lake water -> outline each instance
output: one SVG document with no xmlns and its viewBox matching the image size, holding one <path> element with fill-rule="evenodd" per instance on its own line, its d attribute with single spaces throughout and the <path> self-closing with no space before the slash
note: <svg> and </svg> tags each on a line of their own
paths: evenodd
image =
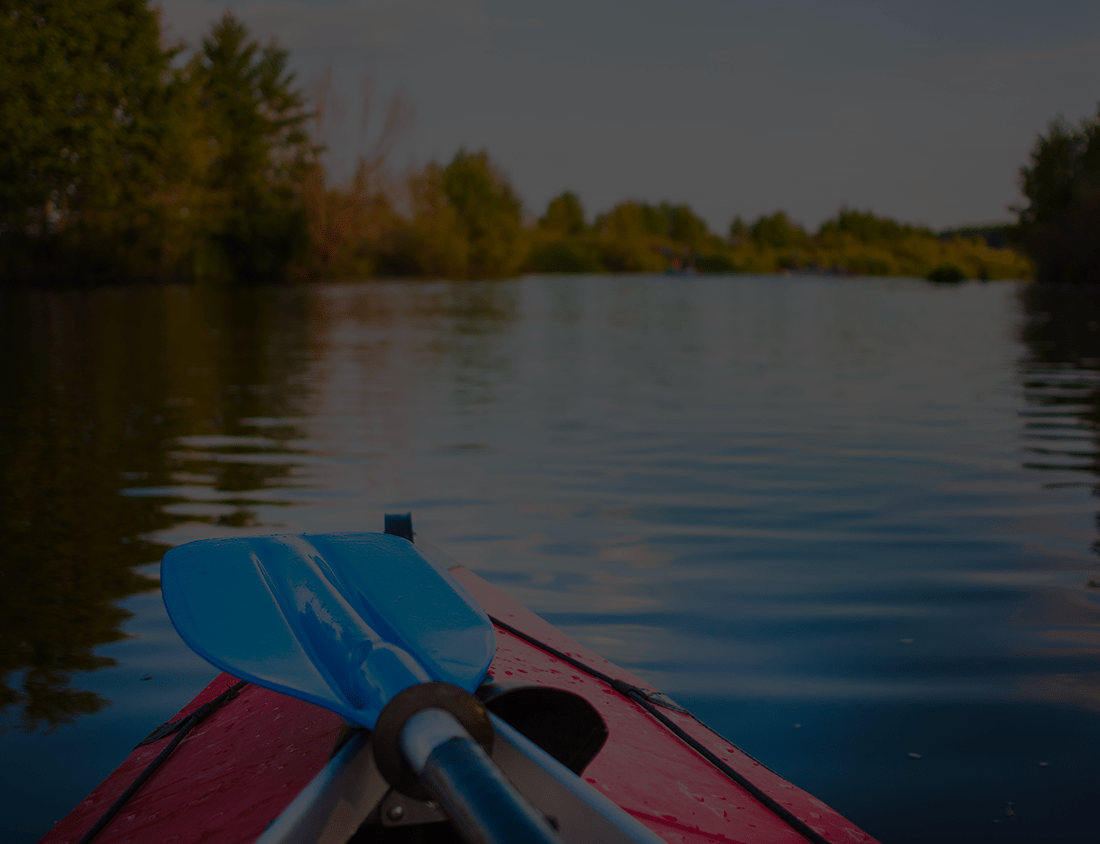
<svg viewBox="0 0 1100 844">
<path fill-rule="evenodd" d="M 885 841 L 1095 841 L 1100 738 L 1100 562 L 1095 553 L 1100 424 L 1100 293 L 1064 294 L 1003 283 L 939 287 L 908 278 L 642 277 L 534 277 L 502 282 L 362 282 L 232 290 L 162 287 L 0 293 L 0 514 L 6 545 L 0 564 L 1 842 L 34 842 L 154 728 L 215 675 L 176 638 L 160 604 L 155 565 L 166 548 L 195 538 L 273 532 L 381 530 L 383 512 L 411 511 L 419 533 L 593 649 L 653 682 L 752 754 Z"/>
</svg>

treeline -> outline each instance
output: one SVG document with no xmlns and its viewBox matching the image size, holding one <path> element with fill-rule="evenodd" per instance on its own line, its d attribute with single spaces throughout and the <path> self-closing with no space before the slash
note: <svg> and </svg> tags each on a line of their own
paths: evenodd
<svg viewBox="0 0 1100 844">
<path fill-rule="evenodd" d="M 1032 273 L 1028 259 L 1003 245 L 1003 232 L 996 228 L 943 234 L 844 208 L 811 234 L 780 211 L 748 224 L 736 217 L 724 235 L 717 235 L 685 204 L 624 202 L 590 220 L 576 194 L 568 191 L 551 200 L 541 217 L 525 224 L 521 202 L 506 175 L 484 151 L 472 153 L 460 150 L 446 167 L 434 164 L 399 181 L 376 179 L 376 168 L 363 161 L 351 186 L 323 189 L 315 182 L 307 193 L 312 252 L 304 271 L 327 276 L 386 276 L 501 277 L 523 272 L 561 273 L 646 272 L 703 273 L 760 273 L 798 271 L 930 277 L 936 280 L 1027 278 Z"/>
<path fill-rule="evenodd" d="M 530 269 L 548 271 L 664 271 L 705 273 L 803 271 L 845 274 L 922 276 L 941 280 L 1022 278 L 1030 275 L 1029 261 L 1011 249 L 995 247 L 977 233 L 942 236 L 927 228 L 902 224 L 864 212 L 843 208 L 811 234 L 781 211 L 760 217 L 750 224 L 735 217 L 724 237 L 714 234 L 687 205 L 622 203 L 585 226 L 582 209 L 575 195 L 567 193 L 553 200 L 533 231 L 534 246 L 529 259 Z"/>
<path fill-rule="evenodd" d="M 282 49 L 256 44 L 232 14 L 225 13 L 186 62 L 182 47 L 163 48 L 158 17 L 145 0 L 17 0 L 0 19 L 0 243 L 0 277 L 17 282 L 150 278 L 235 280 L 353 276 L 499 277 L 524 272 L 725 272 L 824 271 L 848 274 L 913 275 L 943 279 L 1027 277 L 1032 269 L 1025 258 L 968 230 L 949 236 L 845 208 L 811 234 L 781 211 L 748 224 L 739 218 L 718 235 L 685 204 L 625 202 L 589 220 L 575 193 L 562 193 L 537 220 L 525 219 L 523 205 L 506 175 L 485 152 L 459 151 L 452 160 L 398 176 L 388 173 L 384 155 L 362 157 L 352 180 L 341 186 L 328 185 L 319 145 L 308 132 L 311 114 Z"/>
</svg>

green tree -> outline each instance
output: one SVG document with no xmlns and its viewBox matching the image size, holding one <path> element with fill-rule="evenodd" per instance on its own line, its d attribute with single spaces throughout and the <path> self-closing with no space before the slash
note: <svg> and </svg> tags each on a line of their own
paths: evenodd
<svg viewBox="0 0 1100 844">
<path fill-rule="evenodd" d="M 624 202 L 597 218 L 595 227 L 599 234 L 599 242 L 604 264 L 613 271 L 625 272 L 691 268 L 704 256 L 706 267 L 727 272 L 733 265 L 725 254 L 726 246 L 721 239 L 712 234 L 704 221 L 696 215 L 688 205 L 663 202 L 657 205 L 641 202 Z"/>
<path fill-rule="evenodd" d="M 801 226 L 791 221 L 785 212 L 778 211 L 771 216 L 761 215 L 752 225 L 750 230 L 752 238 L 759 245 L 778 249 L 805 246 L 809 239 L 807 234 Z"/>
<path fill-rule="evenodd" d="M 307 220 L 301 200 L 301 185 L 319 150 L 310 140 L 304 126 L 309 117 L 301 91 L 294 87 L 296 74 L 287 72 L 288 52 L 273 44 L 265 47 L 249 39 L 246 28 L 227 11 L 203 41 L 202 50 L 188 66 L 189 81 L 200 91 L 200 119 L 213 154 L 207 184 L 217 225 L 211 240 L 217 248 L 199 271 L 215 273 L 226 268 L 236 279 L 267 278 L 283 275 L 290 261 L 308 246 Z"/>
<path fill-rule="evenodd" d="M 688 205 L 661 203 L 656 210 L 663 220 L 665 233 L 669 239 L 683 246 L 692 253 L 700 252 L 705 248 L 712 237 L 706 222 L 697 216 Z"/>
<path fill-rule="evenodd" d="M 728 230 L 727 241 L 730 246 L 736 248 L 745 245 L 751 238 L 751 232 L 748 226 L 738 214 L 731 222 Z"/>
<path fill-rule="evenodd" d="M 1018 230 L 1023 249 L 1035 260 L 1037 280 L 1058 282 L 1100 282 L 1100 243 L 1096 236 L 1100 220 L 1100 122 L 1085 119 L 1077 129 L 1060 119 L 1051 123 L 1046 137 L 1039 137 L 1030 155 L 1029 163 L 1020 169 L 1021 189 L 1028 203 L 1018 210 Z"/>
<path fill-rule="evenodd" d="M 544 215 L 538 221 L 540 228 L 559 235 L 574 236 L 582 234 L 586 229 L 584 209 L 577 195 L 571 191 L 567 191 L 551 200 Z"/>
<path fill-rule="evenodd" d="M 927 237 L 934 237 L 934 233 L 926 227 L 902 224 L 890 218 L 878 217 L 870 211 L 863 212 L 842 207 L 835 217 L 822 223 L 818 230 L 817 237 L 819 241 L 826 241 L 844 239 L 838 236 L 848 235 L 852 239 L 865 243 L 874 243 L 897 242 L 905 238 L 916 236 Z"/>
<path fill-rule="evenodd" d="M 157 151 L 169 131 L 167 84 L 173 51 L 161 49 L 158 17 L 145 0 L 9 0 L 0 14 L 0 203 L 0 271 L 6 279 L 64 275 L 75 278 L 150 272 L 156 264 L 156 246 L 146 238 L 148 217 L 155 207 Z"/>
<path fill-rule="evenodd" d="M 661 251 L 662 220 L 648 204 L 630 201 L 618 204 L 608 212 L 598 216 L 595 225 L 599 239 L 599 247 L 604 265 L 613 272 L 657 272 L 666 268 L 668 262 Z"/>
<path fill-rule="evenodd" d="M 522 204 L 506 176 L 490 159 L 486 151 L 470 153 L 460 149 L 453 159 L 440 173 L 440 186 L 464 231 L 467 250 L 467 275 L 474 277 L 500 277 L 516 273 L 524 260 L 526 244 L 522 221 Z"/>
<path fill-rule="evenodd" d="M 413 220 L 397 238 L 394 248 L 383 254 L 382 266 L 396 275 L 420 275 L 450 278 L 466 278 L 469 274 L 469 239 L 467 229 L 445 191 L 443 180 L 443 168 L 433 162 L 409 179 L 409 186 L 414 212 Z"/>
<path fill-rule="evenodd" d="M 526 262 L 526 269 L 546 273 L 599 273 L 603 268 L 600 252 L 593 233 L 586 224 L 584 209 L 577 195 L 571 191 L 566 191 L 551 200 L 532 234 L 533 245 Z"/>
</svg>

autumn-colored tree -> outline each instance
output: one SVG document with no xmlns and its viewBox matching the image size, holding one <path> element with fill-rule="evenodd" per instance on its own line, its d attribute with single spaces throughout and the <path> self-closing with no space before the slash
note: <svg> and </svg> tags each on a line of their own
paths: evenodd
<svg viewBox="0 0 1100 844">
<path fill-rule="evenodd" d="M 391 172 L 389 159 L 395 145 L 412 123 L 414 109 L 398 91 L 385 102 L 381 121 L 375 126 L 376 98 L 374 80 L 367 76 L 361 83 L 359 109 L 359 148 L 354 174 L 347 183 L 336 185 L 328 184 L 327 171 L 319 157 L 303 179 L 302 199 L 308 220 L 309 253 L 302 269 L 307 276 L 329 276 L 360 277 L 407 272 L 409 268 L 396 265 L 391 259 L 396 255 L 395 246 L 405 227 L 397 209 L 400 204 L 399 181 Z M 314 86 L 312 120 L 316 137 L 323 138 L 327 131 L 342 124 L 346 108 L 340 92 L 334 88 L 330 71 L 323 74 Z"/>
</svg>

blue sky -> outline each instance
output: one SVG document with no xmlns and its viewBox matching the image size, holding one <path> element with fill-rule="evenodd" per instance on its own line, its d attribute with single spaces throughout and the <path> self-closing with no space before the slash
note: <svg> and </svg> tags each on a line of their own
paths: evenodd
<svg viewBox="0 0 1100 844">
<path fill-rule="evenodd" d="M 530 214 L 540 214 L 549 199 L 566 189 L 576 190 L 591 215 L 625 199 L 687 202 L 719 232 L 738 214 L 747 219 L 782 208 L 812 229 L 842 204 L 938 228 L 1012 218 L 1006 207 L 1019 201 L 1017 174 L 1038 134 L 1060 113 L 1073 121 L 1095 114 L 1100 93 L 1100 3 L 963 0 L 932 2 L 785 0 L 763 3 L 646 0 L 534 3 L 517 0 L 250 0 L 240 1 L 162 0 L 163 18 L 171 36 L 194 44 L 223 10 L 230 7 L 263 42 L 275 37 L 287 49 L 303 83 L 313 83 L 328 68 L 344 115 L 327 126 L 330 171 L 338 177 L 348 172 L 361 144 L 359 93 L 364 78 L 373 78 L 376 103 L 398 89 L 415 109 L 415 119 L 393 155 L 397 166 L 449 159 L 459 147 L 486 149 L 512 179 Z"/>
</svg>

